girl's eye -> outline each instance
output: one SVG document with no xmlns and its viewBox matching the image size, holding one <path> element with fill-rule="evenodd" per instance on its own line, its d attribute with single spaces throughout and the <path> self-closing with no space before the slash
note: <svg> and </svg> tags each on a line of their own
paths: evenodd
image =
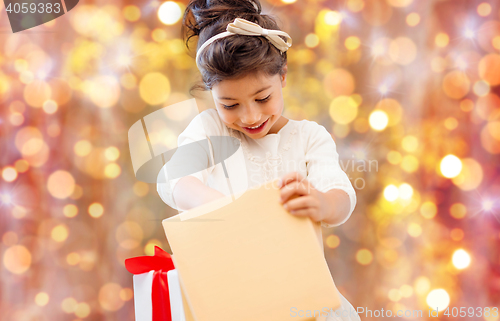
<svg viewBox="0 0 500 321">
<path fill-rule="evenodd" d="M 222 105 L 224 108 L 229 110 L 230 109 L 234 109 L 232 108 L 238 105 L 236 104 L 230 106 L 227 106 L 222 104 Z"/>
<path fill-rule="evenodd" d="M 260 103 L 265 102 L 269 100 L 271 95 L 267 96 L 266 98 L 258 100 L 255 100 L 258 102 L 262 102 Z"/>
</svg>

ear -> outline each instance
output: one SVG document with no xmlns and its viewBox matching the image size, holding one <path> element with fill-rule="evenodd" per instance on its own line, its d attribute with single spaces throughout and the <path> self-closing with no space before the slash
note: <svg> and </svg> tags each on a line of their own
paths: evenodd
<svg viewBox="0 0 500 321">
<path fill-rule="evenodd" d="M 283 89 L 286 85 L 286 81 L 287 69 L 287 63 L 283 68 L 283 74 L 281 75 L 281 79 L 282 87 Z"/>
</svg>

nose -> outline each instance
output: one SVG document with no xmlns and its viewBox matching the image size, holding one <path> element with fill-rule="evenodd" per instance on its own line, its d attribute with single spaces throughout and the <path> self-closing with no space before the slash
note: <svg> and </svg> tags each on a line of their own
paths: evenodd
<svg viewBox="0 0 500 321">
<path fill-rule="evenodd" d="M 261 114 L 258 107 L 252 106 L 245 108 L 245 110 L 241 116 L 240 115 L 240 119 L 244 126 L 253 126 L 260 123 L 261 119 Z"/>
</svg>

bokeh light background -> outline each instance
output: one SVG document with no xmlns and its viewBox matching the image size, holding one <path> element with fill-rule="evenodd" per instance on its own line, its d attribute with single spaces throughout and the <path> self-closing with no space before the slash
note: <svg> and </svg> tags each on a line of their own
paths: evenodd
<svg viewBox="0 0 500 321">
<path fill-rule="evenodd" d="M 289 73 L 285 96 L 285 117 L 314 120 L 328 128 L 336 142 L 342 163 L 357 190 L 358 202 L 351 219 L 341 227 L 323 230 L 326 256 L 337 286 L 354 306 L 388 310 L 427 310 L 431 307 L 499 307 L 500 299 L 500 5 L 498 1 L 375 0 L 319 1 L 269 0 L 263 3 L 264 12 L 277 16 L 283 29 L 294 38 L 289 54 Z M 165 106 L 191 98 L 188 88 L 199 79 L 192 52 L 188 53 L 180 36 L 180 16 L 187 2 L 132 1 L 81 1 L 73 11 L 47 24 L 15 34 L 11 32 L 4 6 L 0 4 L 0 245 L 0 319 L 9 321 L 32 320 L 134 320 L 132 277 L 124 268 L 125 258 L 152 253 L 155 244 L 170 252 L 160 221 L 177 213 L 159 200 L 155 186 L 137 181 L 133 175 L 127 140 L 128 127 L 146 115 Z M 200 106 L 210 107 L 208 96 L 197 97 Z M 500 320 L 492 315 L 467 320 Z M 463 319 L 440 314 L 439 319 Z"/>
</svg>

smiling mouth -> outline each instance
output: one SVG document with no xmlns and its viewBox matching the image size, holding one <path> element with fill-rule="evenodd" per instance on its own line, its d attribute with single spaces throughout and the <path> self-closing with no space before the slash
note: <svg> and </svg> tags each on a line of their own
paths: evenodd
<svg viewBox="0 0 500 321">
<path fill-rule="evenodd" d="M 259 125 L 254 127 L 245 127 L 243 128 L 252 129 L 257 129 L 261 127 L 263 126 L 261 125 L 264 125 L 267 121 L 267 120 L 265 121 Z"/>
</svg>

